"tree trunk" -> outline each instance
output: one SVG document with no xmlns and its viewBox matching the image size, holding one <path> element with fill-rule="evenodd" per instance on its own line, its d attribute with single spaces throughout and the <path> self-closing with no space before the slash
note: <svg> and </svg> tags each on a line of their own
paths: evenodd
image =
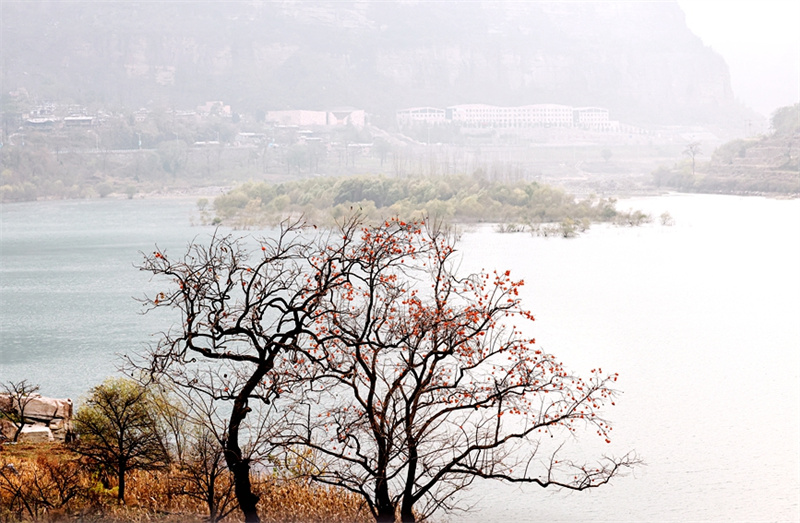
<svg viewBox="0 0 800 523">
<path fill-rule="evenodd" d="M 15 443 L 17 443 L 20 435 L 24 426 L 24 418 L 21 418 L 20 424 L 17 426 L 13 437 L 12 440 Z"/>
<path fill-rule="evenodd" d="M 215 476 L 213 472 L 210 476 L 210 481 L 208 485 L 207 497 L 206 499 L 208 507 L 209 513 L 209 521 L 212 523 L 217 523 L 217 509 L 215 497 Z"/>
<path fill-rule="evenodd" d="M 406 483 L 401 505 L 401 523 L 414 523 L 416 522 L 413 510 L 414 499 L 413 494 L 413 489 L 415 482 L 417 463 L 418 465 L 418 455 L 417 444 L 409 429 L 407 432 L 409 456 L 408 454 Z M 410 428 L 414 423 L 409 423 Z"/>
<path fill-rule="evenodd" d="M 395 512 L 393 507 L 381 507 L 377 507 L 378 511 L 378 515 L 376 517 L 376 523 L 395 523 Z"/>
<path fill-rule="evenodd" d="M 385 478 L 378 478 L 376 482 L 375 503 L 377 511 L 376 522 L 379 523 L 395 523 L 396 508 L 390 499 L 388 488 L 388 483 Z"/>
<path fill-rule="evenodd" d="M 245 518 L 245 523 L 260 523 L 260 519 L 257 512 L 257 504 L 259 497 L 252 492 L 252 487 L 249 474 L 250 470 L 249 460 L 242 458 L 239 450 L 239 456 L 235 464 L 229 465 L 233 475 L 235 492 L 239 506 Z"/>
<path fill-rule="evenodd" d="M 118 464 L 118 501 L 125 505 L 125 482 L 126 464 L 121 461 Z"/>
<path fill-rule="evenodd" d="M 247 399 L 261 380 L 272 367 L 272 356 L 260 365 L 246 383 L 235 399 L 230 417 L 227 438 L 225 445 L 225 456 L 226 462 L 233 475 L 234 491 L 240 508 L 245 518 L 245 523 L 261 523 L 257 511 L 257 505 L 259 497 L 253 493 L 250 478 L 250 460 L 242 456 L 242 452 L 238 442 L 239 428 L 251 410 L 247 404 Z"/>
</svg>

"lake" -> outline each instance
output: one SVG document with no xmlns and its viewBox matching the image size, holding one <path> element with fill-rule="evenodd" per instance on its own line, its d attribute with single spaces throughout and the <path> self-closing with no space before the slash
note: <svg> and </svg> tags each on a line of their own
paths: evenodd
<svg viewBox="0 0 800 523">
<path fill-rule="evenodd" d="M 488 226 L 466 230 L 459 245 L 463 271 L 505 269 L 526 280 L 522 298 L 536 316 L 536 342 L 581 375 L 598 366 L 620 374 L 621 398 L 605 415 L 614 422 L 613 441 L 604 451 L 619 454 L 634 448 L 647 464 L 599 489 L 577 493 L 486 483 L 476 484 L 465 500 L 476 508 L 451 519 L 468 522 L 543 521 L 791 521 L 800 520 L 800 201 L 712 195 L 670 195 L 621 201 L 617 207 L 641 209 L 653 214 L 657 222 L 638 228 L 596 226 L 579 238 L 569 240 L 496 233 Z M 3 204 L 0 243 L 0 381 L 27 379 L 41 385 L 44 395 L 76 398 L 114 372 L 121 361 L 114 355 L 134 351 L 157 339 L 153 334 L 170 326 L 171 318 L 164 314 L 142 316 L 135 299 L 153 285 L 134 265 L 156 244 L 170 252 L 182 250 L 194 237 L 206 238 L 211 229 L 191 226 L 195 199 L 151 199 L 41 202 Z M 658 216 L 668 210 L 676 225 L 660 226 Z"/>
</svg>

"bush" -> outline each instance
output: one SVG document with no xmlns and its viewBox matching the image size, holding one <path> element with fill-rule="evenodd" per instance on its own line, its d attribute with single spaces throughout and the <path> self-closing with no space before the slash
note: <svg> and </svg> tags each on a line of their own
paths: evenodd
<svg viewBox="0 0 800 523">
<path fill-rule="evenodd" d="M 108 523 L 143 521 L 170 523 L 204 523 L 208 521 L 205 503 L 185 494 L 191 487 L 178 465 L 155 471 L 131 471 L 128 480 L 127 493 L 128 505 L 117 504 L 117 484 L 103 485 L 98 476 L 81 463 L 81 456 L 60 444 L 47 445 L 17 445 L 4 447 L 0 459 L 0 521 L 7 523 L 30 521 L 101 521 Z M 301 479 L 280 475 L 269 474 L 265 473 L 254 477 L 256 490 L 261 496 L 259 511 L 264 523 L 306 522 L 311 523 L 356 523 L 373 521 L 368 511 L 354 495 L 336 489 L 311 486 Z"/>
</svg>

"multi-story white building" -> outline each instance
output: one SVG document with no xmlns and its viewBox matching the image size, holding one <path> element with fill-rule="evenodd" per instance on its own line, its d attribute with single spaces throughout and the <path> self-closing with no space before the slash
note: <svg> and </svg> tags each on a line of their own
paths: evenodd
<svg viewBox="0 0 800 523">
<path fill-rule="evenodd" d="M 520 129 L 546 127 L 577 128 L 598 131 L 609 131 L 619 127 L 618 122 L 609 121 L 609 110 L 598 107 L 586 107 L 574 108 L 570 106 L 555 104 L 540 104 L 512 107 L 502 107 L 484 104 L 463 104 L 449 107 L 445 110 L 432 107 L 417 107 L 398 110 L 396 114 L 398 126 L 405 127 L 418 123 L 433 124 L 455 123 L 465 128 L 483 128 Z"/>
<path fill-rule="evenodd" d="M 432 107 L 416 107 L 414 108 L 401 109 L 396 112 L 396 119 L 398 126 L 403 127 L 411 126 L 415 124 L 420 124 L 437 125 L 446 123 L 446 110 Z"/>
<path fill-rule="evenodd" d="M 471 104 L 447 107 L 446 118 L 467 127 L 520 128 L 547 127 L 573 127 L 573 107 L 554 104 L 541 104 L 513 107 L 503 107 L 481 104 Z"/>
<path fill-rule="evenodd" d="M 572 126 L 572 113 L 570 107 L 548 104 L 513 107 L 503 107 L 481 104 L 472 104 L 448 107 L 447 112 L 449 119 L 460 124 L 465 127 L 479 128 L 483 127 L 502 128 L 518 128 L 562 126 Z"/>
<path fill-rule="evenodd" d="M 607 109 L 598 107 L 582 107 L 574 109 L 574 126 L 580 128 L 588 130 L 599 130 L 604 131 L 611 130 L 612 123 L 609 119 L 609 112 Z"/>
</svg>

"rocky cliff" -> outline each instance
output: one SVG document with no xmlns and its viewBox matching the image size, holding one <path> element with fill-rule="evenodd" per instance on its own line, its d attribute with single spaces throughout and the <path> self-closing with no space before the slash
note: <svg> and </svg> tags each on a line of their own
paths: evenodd
<svg viewBox="0 0 800 523">
<path fill-rule="evenodd" d="M 223 99 L 240 112 L 285 108 L 316 108 L 349 105 L 388 115 L 399 107 L 426 105 L 444 106 L 463 103 L 510 105 L 553 103 L 609 107 L 613 118 L 634 123 L 681 124 L 735 122 L 742 111 L 733 98 L 726 63 L 686 28 L 684 16 L 676 2 L 436 2 L 396 1 L 106 2 L 31 1 L 2 3 L 3 91 L 23 87 L 44 97 L 115 103 L 131 107 L 152 102 L 183 108 L 209 99 Z"/>
</svg>

